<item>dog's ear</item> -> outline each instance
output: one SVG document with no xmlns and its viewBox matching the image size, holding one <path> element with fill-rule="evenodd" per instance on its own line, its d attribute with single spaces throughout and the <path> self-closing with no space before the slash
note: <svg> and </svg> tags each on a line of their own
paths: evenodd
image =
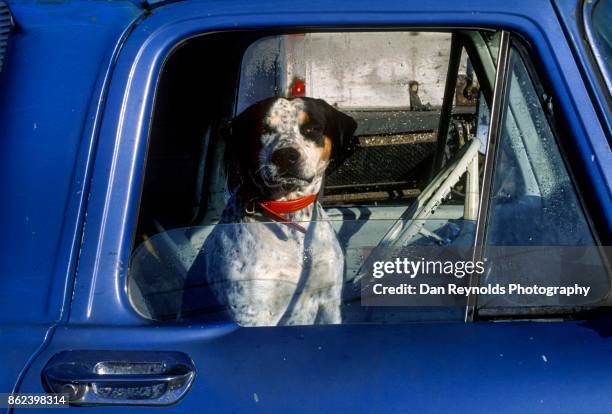
<svg viewBox="0 0 612 414">
<path fill-rule="evenodd" d="M 222 135 L 226 142 L 233 141 L 244 148 L 245 143 L 248 139 L 252 138 L 261 132 L 262 124 L 263 119 L 269 108 L 275 98 L 267 98 L 250 106 L 234 118 L 226 122 L 222 127 L 223 132 Z"/>
<path fill-rule="evenodd" d="M 256 103 L 245 110 L 240 114 L 230 120 L 223 122 L 220 128 L 220 137 L 224 140 L 226 149 L 226 160 L 239 158 L 247 153 L 247 149 L 254 145 L 258 145 L 256 138 L 261 128 L 262 110 L 262 103 Z"/>
<path fill-rule="evenodd" d="M 317 99 L 316 101 L 324 111 L 325 117 L 325 123 L 324 134 L 332 139 L 332 158 L 330 164 L 335 167 L 342 162 L 355 149 L 357 142 L 354 133 L 357 127 L 357 123 L 353 118 L 337 109 L 322 99 Z"/>
<path fill-rule="evenodd" d="M 224 157 L 225 169 L 227 176 L 228 187 L 231 191 L 244 183 L 248 173 L 248 162 L 249 146 L 253 144 L 253 140 L 252 136 L 256 127 L 254 114 L 247 110 L 232 119 L 223 121 L 219 129 L 219 135 L 225 144 Z"/>
<path fill-rule="evenodd" d="M 252 174 L 252 170 L 258 168 L 253 164 L 257 159 L 257 155 L 261 147 L 260 135 L 262 128 L 262 120 L 273 99 L 269 98 L 254 104 L 232 119 L 227 121 L 223 122 L 219 129 L 219 135 L 223 140 L 225 144 L 225 152 L 224 157 L 229 187 L 233 188 L 246 179 L 248 174 Z"/>
</svg>

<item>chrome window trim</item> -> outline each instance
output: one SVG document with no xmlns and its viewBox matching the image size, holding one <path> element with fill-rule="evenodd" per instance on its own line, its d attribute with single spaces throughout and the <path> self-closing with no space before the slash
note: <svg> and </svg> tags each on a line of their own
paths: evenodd
<svg viewBox="0 0 612 414">
<path fill-rule="evenodd" d="M 596 61 L 609 93 L 612 94 L 612 80 L 608 71 L 605 65 L 604 59 L 599 49 L 597 41 L 595 37 L 592 21 L 592 16 L 593 10 L 599 0 L 585 0 L 583 4 L 583 22 L 589 47 L 594 56 Z"/>
<path fill-rule="evenodd" d="M 487 149 L 485 157 L 482 187 L 478 211 L 478 218 L 476 224 L 475 237 L 472 260 L 475 262 L 481 260 L 484 252 L 485 232 L 490 200 L 490 194 L 497 148 L 501 133 L 504 103 L 508 80 L 510 49 L 510 32 L 501 30 L 497 60 L 497 69 L 495 77 L 491 107 L 489 128 L 487 136 Z M 473 321 L 477 304 L 478 295 L 472 294 L 468 297 L 465 316 L 466 323 Z M 470 287 L 478 286 L 479 282 L 478 276 L 471 275 L 469 283 Z"/>
</svg>

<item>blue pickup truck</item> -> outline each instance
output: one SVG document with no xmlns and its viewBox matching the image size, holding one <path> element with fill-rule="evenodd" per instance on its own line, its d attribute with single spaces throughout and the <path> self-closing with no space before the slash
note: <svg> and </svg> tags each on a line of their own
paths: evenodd
<svg viewBox="0 0 612 414">
<path fill-rule="evenodd" d="M 73 411 L 198 413 L 373 412 L 510 412 L 567 413 L 612 411 L 612 310 L 609 245 L 612 241 L 612 0 L 453 1 L 365 0 L 342 1 L 146 0 L 139 1 L 0 0 L 0 224 L 8 232 L 0 243 L 0 410 L 46 409 L 42 394 L 63 400 Z M 357 120 L 356 145 L 340 166 L 329 171 L 320 201 L 336 231 L 345 259 L 341 325 L 243 327 L 218 317 L 202 286 L 189 281 L 195 258 L 219 220 L 228 197 L 221 127 L 246 105 L 266 97 L 320 97 Z M 518 249 L 515 272 L 539 269 L 530 281 L 543 286 L 588 284 L 593 295 L 584 298 L 471 294 L 457 304 L 365 305 L 354 292 L 369 251 L 381 247 L 455 245 L 480 257 L 500 246 Z M 492 273 L 470 285 L 498 283 L 503 277 Z"/>
</svg>

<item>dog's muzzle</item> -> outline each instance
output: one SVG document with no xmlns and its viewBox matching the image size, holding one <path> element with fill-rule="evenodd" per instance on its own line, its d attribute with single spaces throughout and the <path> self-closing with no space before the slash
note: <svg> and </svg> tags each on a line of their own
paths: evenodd
<svg viewBox="0 0 612 414">
<path fill-rule="evenodd" d="M 296 184 L 303 183 L 310 183 L 315 177 L 305 177 L 302 172 L 302 166 L 301 155 L 299 151 L 292 147 L 284 147 L 274 151 L 271 156 L 270 161 L 277 169 L 277 173 L 278 177 L 290 182 L 295 180 Z"/>
</svg>

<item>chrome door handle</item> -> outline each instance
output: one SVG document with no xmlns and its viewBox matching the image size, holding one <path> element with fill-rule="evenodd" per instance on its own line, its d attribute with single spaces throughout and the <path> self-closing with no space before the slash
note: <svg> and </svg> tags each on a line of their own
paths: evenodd
<svg viewBox="0 0 612 414">
<path fill-rule="evenodd" d="M 195 370 L 192 360 L 186 355 L 179 352 L 135 351 L 67 351 L 61 352 L 52 357 L 43 370 L 43 384 L 48 392 L 67 394 L 70 404 L 75 405 L 169 405 L 175 403 L 187 393 L 195 377 Z"/>
</svg>

